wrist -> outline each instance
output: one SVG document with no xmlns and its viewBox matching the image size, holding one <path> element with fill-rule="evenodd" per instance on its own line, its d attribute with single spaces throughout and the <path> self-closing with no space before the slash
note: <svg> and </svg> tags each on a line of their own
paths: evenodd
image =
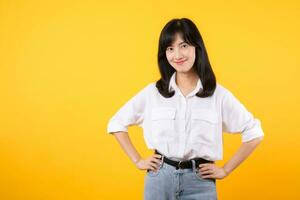
<svg viewBox="0 0 300 200">
<path fill-rule="evenodd" d="M 230 173 L 229 169 L 228 171 L 224 166 L 223 169 L 224 173 L 225 171 L 225 173 L 227 177 Z"/>
<path fill-rule="evenodd" d="M 137 165 L 137 164 L 141 159 L 141 157 L 138 158 L 133 160 L 134 164 Z"/>
</svg>

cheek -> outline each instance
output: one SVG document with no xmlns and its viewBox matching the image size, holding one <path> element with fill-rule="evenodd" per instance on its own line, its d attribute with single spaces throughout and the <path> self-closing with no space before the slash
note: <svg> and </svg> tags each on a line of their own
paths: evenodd
<svg viewBox="0 0 300 200">
<path fill-rule="evenodd" d="M 166 52 L 166 57 L 169 62 L 171 59 L 171 55 L 167 53 Z"/>
<path fill-rule="evenodd" d="M 195 51 L 190 51 L 189 54 L 190 61 L 193 62 L 195 61 Z"/>
<path fill-rule="evenodd" d="M 191 56 L 191 62 L 194 63 L 195 61 L 195 55 Z"/>
<path fill-rule="evenodd" d="M 189 53 L 190 57 L 195 57 L 195 52 L 196 54 L 195 49 L 196 48 L 191 48 L 193 49 L 190 49 Z"/>
</svg>

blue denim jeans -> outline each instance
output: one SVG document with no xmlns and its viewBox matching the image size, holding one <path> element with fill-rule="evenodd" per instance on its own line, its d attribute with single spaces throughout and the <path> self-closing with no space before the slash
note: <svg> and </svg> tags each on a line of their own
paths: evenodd
<svg viewBox="0 0 300 200">
<path fill-rule="evenodd" d="M 145 177 L 144 194 L 144 200 L 217 200 L 216 181 L 215 179 L 203 179 L 199 173 L 198 168 L 193 160 L 193 169 L 178 169 L 177 171 L 175 167 L 164 162 L 160 166 L 159 170 L 156 172 L 152 171 L 148 171 Z"/>
</svg>

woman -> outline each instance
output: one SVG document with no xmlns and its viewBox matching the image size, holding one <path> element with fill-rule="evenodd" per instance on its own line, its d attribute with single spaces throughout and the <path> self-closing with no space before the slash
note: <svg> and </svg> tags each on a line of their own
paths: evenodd
<svg viewBox="0 0 300 200">
<path fill-rule="evenodd" d="M 206 200 L 217 199 L 216 179 L 222 179 L 230 174 L 241 162 L 247 158 L 260 142 L 264 135 L 260 123 L 228 89 L 217 83 L 214 73 L 211 67 L 203 40 L 195 24 L 187 18 L 169 20 L 162 31 L 159 39 L 158 62 L 161 78 L 155 83 L 150 83 L 133 97 L 110 119 L 107 131 L 113 133 L 123 149 L 139 170 L 148 170 L 145 178 L 144 199 L 151 200 L 184 199 L 197 199 Z M 242 145 L 233 157 L 222 167 L 216 166 L 215 161 L 223 158 L 222 132 L 235 133 L 241 133 L 242 139 Z M 156 151 L 151 157 L 143 158 L 132 144 L 128 134 L 129 125 L 137 125 L 143 128 L 146 145 Z"/>
</svg>

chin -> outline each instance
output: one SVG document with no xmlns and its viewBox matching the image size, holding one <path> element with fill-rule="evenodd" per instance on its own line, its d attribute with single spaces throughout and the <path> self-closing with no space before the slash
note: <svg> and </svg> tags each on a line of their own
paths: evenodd
<svg viewBox="0 0 300 200">
<path fill-rule="evenodd" d="M 175 70 L 179 73 L 187 73 L 191 71 L 193 69 L 191 68 L 187 69 L 177 69 Z"/>
</svg>

